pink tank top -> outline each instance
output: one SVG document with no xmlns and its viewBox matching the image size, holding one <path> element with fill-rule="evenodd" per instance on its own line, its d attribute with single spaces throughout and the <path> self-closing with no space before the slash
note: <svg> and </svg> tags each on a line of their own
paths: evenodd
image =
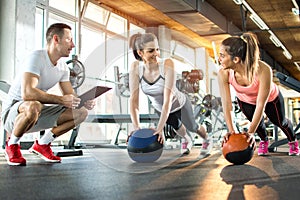
<svg viewBox="0 0 300 200">
<path fill-rule="evenodd" d="M 238 99 L 244 102 L 251 104 L 256 105 L 256 101 L 258 93 L 259 85 L 259 81 L 257 78 L 257 76 L 254 77 L 254 80 L 252 84 L 248 86 L 242 86 L 237 83 L 234 75 L 234 71 L 232 70 L 230 70 L 229 78 L 229 82 L 234 88 L 236 92 L 236 97 L 237 95 Z M 272 101 L 278 96 L 279 92 L 279 90 L 277 86 L 273 81 L 271 84 L 271 89 L 269 97 L 267 101 L 267 102 L 271 102 Z"/>
</svg>

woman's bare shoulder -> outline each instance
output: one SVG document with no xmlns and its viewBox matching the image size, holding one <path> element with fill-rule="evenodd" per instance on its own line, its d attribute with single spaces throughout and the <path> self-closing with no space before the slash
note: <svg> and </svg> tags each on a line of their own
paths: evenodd
<svg viewBox="0 0 300 200">
<path fill-rule="evenodd" d="M 138 75 L 139 73 L 139 61 L 135 61 L 131 64 L 130 71 L 130 75 Z"/>
<path fill-rule="evenodd" d="M 164 60 L 164 64 L 167 65 L 174 65 L 174 62 L 172 58 L 167 58 L 165 59 Z"/>
<path fill-rule="evenodd" d="M 261 74 L 268 73 L 272 73 L 272 69 L 270 65 L 263 61 L 259 60 L 258 65 L 259 63 L 258 72 L 257 70 L 258 75 Z"/>
<path fill-rule="evenodd" d="M 218 75 L 219 79 L 223 80 L 224 81 L 228 82 L 229 76 L 229 71 L 230 70 L 221 68 L 220 70 L 219 68 Z"/>
<path fill-rule="evenodd" d="M 134 71 L 138 69 L 139 65 L 139 61 L 134 61 L 131 65 L 131 70 L 135 70 Z"/>
</svg>

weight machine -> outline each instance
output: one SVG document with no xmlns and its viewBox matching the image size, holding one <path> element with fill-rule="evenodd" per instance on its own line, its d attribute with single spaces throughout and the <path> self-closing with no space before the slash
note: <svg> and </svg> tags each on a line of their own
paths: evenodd
<svg viewBox="0 0 300 200">
<path fill-rule="evenodd" d="M 72 55 L 72 59 L 67 61 L 66 63 L 69 69 L 70 73 L 70 81 L 73 88 L 76 93 L 78 91 L 77 90 L 83 83 L 86 77 L 85 76 L 85 68 L 83 64 L 78 60 L 78 56 L 76 55 Z M 79 156 L 83 155 L 83 154 L 82 150 L 78 149 L 82 146 L 75 146 L 75 141 L 78 135 L 79 125 L 74 128 L 73 128 L 68 144 L 63 148 L 67 150 L 55 152 L 56 155 L 61 157 L 72 156 Z M 45 133 L 41 130 L 41 134 Z"/>
<path fill-rule="evenodd" d="M 194 110 L 194 116 L 198 123 L 206 126 L 207 131 L 210 136 L 215 138 L 217 141 L 220 140 L 224 131 L 227 131 L 227 129 L 223 115 L 222 110 L 221 101 L 220 97 L 216 97 L 210 94 L 202 95 L 200 93 L 200 80 L 203 80 L 203 74 L 202 70 L 198 69 L 194 69 L 190 71 L 183 71 L 181 78 L 177 80 L 176 85 L 179 90 L 184 93 L 188 96 L 193 106 Z"/>
</svg>

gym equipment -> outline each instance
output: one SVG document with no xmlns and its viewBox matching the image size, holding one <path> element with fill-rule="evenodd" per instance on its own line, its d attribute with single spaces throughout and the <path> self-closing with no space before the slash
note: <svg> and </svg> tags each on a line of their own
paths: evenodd
<svg viewBox="0 0 300 200">
<path fill-rule="evenodd" d="M 117 96 L 128 97 L 126 98 L 130 97 L 129 84 L 129 73 L 121 73 L 119 72 L 119 68 L 118 66 L 114 66 L 114 72 L 116 87 L 116 94 Z"/>
<path fill-rule="evenodd" d="M 276 72 L 275 75 L 279 80 L 281 84 L 282 84 L 298 92 L 300 92 L 300 81 L 297 80 L 280 72 Z M 275 142 L 272 143 L 268 148 L 269 152 L 276 152 L 278 146 L 280 146 L 288 143 L 288 141 L 286 138 L 281 140 L 278 140 L 278 127 L 276 126 L 274 127 L 275 135 Z M 298 123 L 298 124 L 294 130 L 297 140 L 299 140 L 300 138 L 300 131 L 298 134 L 297 131 L 298 131 L 300 127 L 300 123 Z"/>
<path fill-rule="evenodd" d="M 153 135 L 154 131 L 155 130 L 149 129 L 140 129 L 136 131 L 129 137 L 127 149 L 129 157 L 134 161 L 142 163 L 147 163 L 156 161 L 161 156 L 163 149 L 163 145 L 158 142 L 157 140 L 158 136 L 157 135 Z"/>
<path fill-rule="evenodd" d="M 130 114 L 94 114 L 96 115 L 90 114 L 92 115 L 88 115 L 87 120 L 86 118 L 85 122 L 90 123 L 120 123 L 118 124 L 127 123 L 132 123 Z M 140 114 L 140 123 L 153 123 L 158 121 L 159 120 L 159 116 L 156 114 Z M 77 133 L 72 133 L 71 138 L 69 142 L 69 146 L 70 146 L 74 145 L 76 138 Z M 118 139 L 120 131 L 122 130 L 120 126 L 120 128 L 115 138 L 114 144 L 117 145 L 118 145 Z"/>
<path fill-rule="evenodd" d="M 189 98 L 193 106 L 194 112 L 194 116 L 200 125 L 205 125 L 210 136 L 219 137 L 218 141 L 222 136 L 223 132 L 227 130 L 222 111 L 221 101 L 220 97 L 215 97 L 214 95 L 208 94 L 202 96 L 200 93 L 200 80 L 203 80 L 203 71 L 200 69 L 194 69 L 190 71 L 182 71 L 181 78 L 176 81 L 176 87 L 182 92 L 186 94 Z M 171 132 L 169 135 L 173 135 Z"/>
<path fill-rule="evenodd" d="M 202 80 L 203 80 L 203 71 L 200 69 L 194 69 L 189 72 L 187 71 L 183 71 L 182 73 L 182 77 L 176 81 L 176 87 L 181 91 L 185 93 L 198 93 L 199 91 L 199 81 Z"/>
<path fill-rule="evenodd" d="M 300 92 L 300 81 L 297 80 L 280 72 L 276 72 L 275 76 L 279 79 L 280 83 L 285 85 L 298 92 Z"/>
<path fill-rule="evenodd" d="M 2 81 L 0 79 L 0 104 L 1 108 L 0 111 L 2 108 L 2 101 L 7 97 L 7 93 L 8 93 L 10 88 L 10 84 L 6 83 L 8 82 Z M 3 137 L 2 148 L 5 149 L 5 145 L 7 137 L 7 133 L 3 128 Z"/>
<path fill-rule="evenodd" d="M 97 115 L 90 114 L 92 115 L 88 115 L 87 120 L 86 118 L 85 122 L 98 123 L 131 123 L 131 118 L 130 114 L 95 114 Z M 143 123 L 151 123 L 156 122 L 159 120 L 159 116 L 156 114 L 140 114 L 140 122 Z"/>
<path fill-rule="evenodd" d="M 220 97 L 216 97 L 210 94 L 208 94 L 203 97 L 201 101 L 194 106 L 194 116 L 199 123 L 200 124 L 204 124 L 206 127 L 207 131 L 210 136 L 215 136 L 213 137 L 218 138 L 217 141 L 221 140 L 222 135 L 227 132 L 227 129 L 222 110 L 221 98 Z"/>
<path fill-rule="evenodd" d="M 222 151 L 223 155 L 227 161 L 228 161 L 236 165 L 241 165 L 251 160 L 252 157 L 256 146 L 250 147 L 248 142 L 247 141 L 248 136 L 244 133 L 235 133 L 230 135 L 227 142 L 223 144 Z"/>
<path fill-rule="evenodd" d="M 86 77 L 85 76 L 85 68 L 83 64 L 78 60 L 78 56 L 76 55 L 72 55 L 72 59 L 67 61 L 66 63 L 70 71 L 70 81 L 72 86 L 75 91 L 82 85 Z M 59 151 L 53 153 L 57 156 L 63 157 L 74 156 L 79 156 L 83 155 L 83 153 L 81 149 L 76 149 L 78 148 L 82 148 L 79 146 L 75 146 L 75 141 L 77 137 L 78 133 L 79 126 L 73 128 L 71 136 L 68 145 L 64 145 L 64 150 Z M 41 134 L 43 133 L 42 131 Z"/>
<path fill-rule="evenodd" d="M 118 66 L 114 66 L 114 71 L 115 81 L 107 80 L 108 79 L 103 79 L 95 77 L 91 77 L 87 76 L 86 78 L 94 80 L 96 80 L 104 82 L 112 83 L 116 85 L 115 89 L 116 93 L 117 96 L 128 97 L 126 98 L 130 97 L 129 84 L 129 73 L 121 73 L 119 72 L 119 68 Z"/>
<path fill-rule="evenodd" d="M 76 89 L 80 87 L 83 83 L 85 79 L 85 68 L 83 64 L 78 60 L 78 56 L 76 55 L 72 55 L 72 59 L 66 62 L 67 66 L 68 65 L 70 72 L 70 81 L 72 85 L 73 88 Z"/>
</svg>

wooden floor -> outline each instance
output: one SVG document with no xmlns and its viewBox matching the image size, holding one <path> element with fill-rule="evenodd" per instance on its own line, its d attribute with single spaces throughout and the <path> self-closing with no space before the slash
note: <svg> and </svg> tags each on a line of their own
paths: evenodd
<svg viewBox="0 0 300 200">
<path fill-rule="evenodd" d="M 188 199 L 215 200 L 229 199 L 233 200 L 254 199 L 272 200 L 293 199 L 298 200 L 300 196 L 299 188 L 300 178 L 300 157 L 292 157 L 287 155 L 287 147 L 281 146 L 276 153 L 272 153 L 268 156 L 260 157 L 255 154 L 251 161 L 244 165 L 233 166 L 221 154 L 220 149 L 216 148 L 210 156 L 201 160 L 197 159 L 199 148 L 195 147 L 190 155 L 180 158 L 178 149 L 164 150 L 162 156 L 154 163 L 146 164 L 133 162 L 128 156 L 126 149 L 115 147 L 108 147 L 88 149 L 84 149 L 83 156 L 69 157 L 63 157 L 62 163 L 49 164 L 25 150 L 22 151 L 27 161 L 27 166 L 19 167 L 8 166 L 4 157 L 3 150 L 0 154 L 0 199 L 44 200 L 51 199 L 124 200 L 173 199 L 184 200 Z"/>
</svg>

